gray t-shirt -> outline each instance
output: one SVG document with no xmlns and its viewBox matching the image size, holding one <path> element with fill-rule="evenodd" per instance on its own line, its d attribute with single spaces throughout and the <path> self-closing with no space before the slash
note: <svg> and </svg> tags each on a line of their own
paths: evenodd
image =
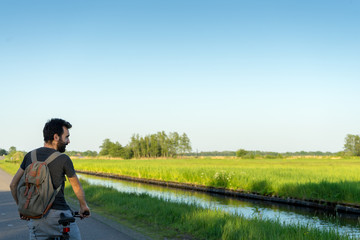
<svg viewBox="0 0 360 240">
<path fill-rule="evenodd" d="M 62 185 L 61 189 L 57 195 L 53 204 L 51 208 L 58 210 L 66 210 L 70 209 L 66 202 L 64 197 L 65 175 L 69 178 L 73 177 L 75 174 L 75 170 L 72 161 L 67 155 L 63 154 L 58 157 L 48 165 L 49 170 L 51 175 L 51 179 L 55 190 L 61 185 Z M 45 161 L 50 155 L 56 151 L 56 150 L 50 148 L 42 147 L 37 149 L 36 148 L 37 160 L 40 161 Z M 31 156 L 30 152 L 25 155 L 23 162 L 20 167 L 24 170 L 28 166 L 32 163 Z"/>
</svg>

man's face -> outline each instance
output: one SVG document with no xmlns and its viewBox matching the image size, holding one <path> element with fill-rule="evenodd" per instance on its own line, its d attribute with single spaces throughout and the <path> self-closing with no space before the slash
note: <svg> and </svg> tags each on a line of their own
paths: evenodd
<svg viewBox="0 0 360 240">
<path fill-rule="evenodd" d="M 60 137 L 58 142 L 57 145 L 57 150 L 62 153 L 65 152 L 66 146 L 70 143 L 69 136 L 70 136 L 69 131 L 66 127 L 63 127 L 63 133 L 61 137 Z"/>
</svg>

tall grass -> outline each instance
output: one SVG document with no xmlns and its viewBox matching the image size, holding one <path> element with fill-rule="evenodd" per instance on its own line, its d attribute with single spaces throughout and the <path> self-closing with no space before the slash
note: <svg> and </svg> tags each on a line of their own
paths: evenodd
<svg viewBox="0 0 360 240">
<path fill-rule="evenodd" d="M 157 159 L 135 160 L 93 159 L 74 159 L 73 161 L 76 169 L 94 172 L 110 173 L 135 177 L 189 183 L 255 192 L 267 195 L 273 195 L 287 197 L 294 197 L 304 199 L 319 199 L 331 201 L 354 203 L 360 203 L 360 158 L 344 159 L 318 158 L 282 159 L 214 159 L 207 158 L 203 159 Z"/>
<path fill-rule="evenodd" d="M 322 240 L 337 239 L 351 239 L 347 236 L 342 236 L 334 230 L 324 230 L 322 231 L 308 227 L 299 225 L 283 225 L 279 221 L 265 220 L 259 217 L 252 219 L 246 219 L 240 215 L 235 215 L 216 210 L 203 209 L 195 205 L 190 205 L 182 203 L 176 203 L 151 197 L 145 194 L 137 194 L 121 193 L 114 189 L 98 186 L 94 186 L 82 181 L 82 184 L 86 194 L 87 201 L 93 206 L 99 210 L 118 219 L 124 219 L 137 226 L 139 225 L 146 226 L 152 233 L 157 232 L 158 238 L 162 238 L 166 237 L 184 239 L 224 239 L 228 240 L 237 239 L 267 239 L 271 240 L 306 239 Z M 65 190 L 67 195 L 75 196 L 68 186 Z"/>
</svg>

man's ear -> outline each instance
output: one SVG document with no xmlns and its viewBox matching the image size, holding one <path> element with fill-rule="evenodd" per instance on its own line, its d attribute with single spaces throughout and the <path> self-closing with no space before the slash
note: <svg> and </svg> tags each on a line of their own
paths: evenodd
<svg viewBox="0 0 360 240">
<path fill-rule="evenodd" d="M 58 134 L 54 134 L 54 141 L 59 141 L 59 135 Z"/>
</svg>

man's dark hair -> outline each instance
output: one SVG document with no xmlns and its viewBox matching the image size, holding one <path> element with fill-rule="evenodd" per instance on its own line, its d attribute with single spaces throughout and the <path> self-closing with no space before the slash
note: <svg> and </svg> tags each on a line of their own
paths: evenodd
<svg viewBox="0 0 360 240">
<path fill-rule="evenodd" d="M 57 118 L 53 118 L 46 123 L 43 130 L 44 141 L 46 142 L 50 142 L 51 143 L 54 139 L 54 135 L 57 134 L 60 138 L 63 133 L 63 126 L 67 128 L 68 129 L 69 129 L 73 126 L 70 123 L 62 119 Z"/>
</svg>

